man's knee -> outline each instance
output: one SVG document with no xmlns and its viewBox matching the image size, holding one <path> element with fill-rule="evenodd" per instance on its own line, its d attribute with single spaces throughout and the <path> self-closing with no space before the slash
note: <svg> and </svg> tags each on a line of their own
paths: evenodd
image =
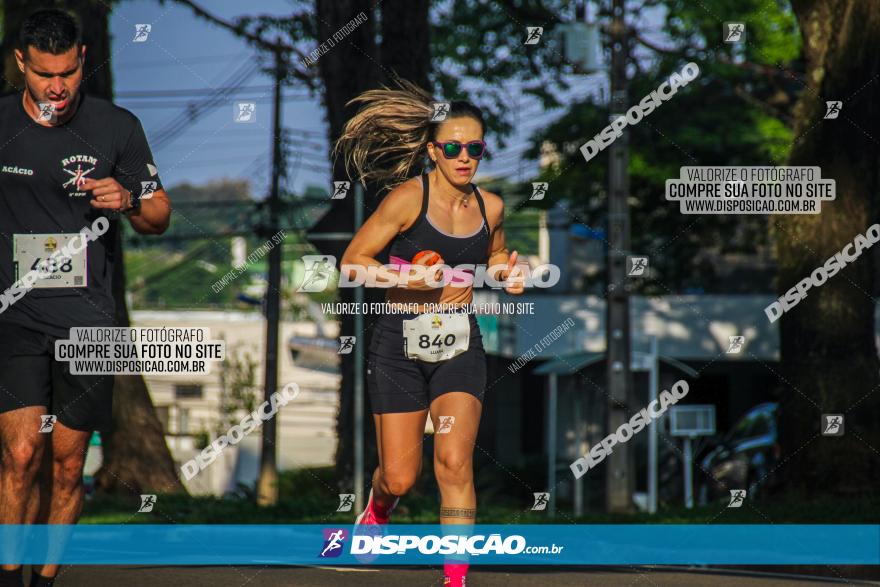
<svg viewBox="0 0 880 587">
<path fill-rule="evenodd" d="M 72 455 L 53 460 L 53 483 L 54 487 L 62 491 L 72 491 L 82 484 L 82 474 L 84 459 L 79 455 Z"/>
<path fill-rule="evenodd" d="M 446 452 L 448 453 L 438 454 L 435 458 L 435 473 L 438 483 L 445 484 L 461 484 L 470 483 L 473 478 L 472 460 L 469 455 L 458 452 Z"/>
<path fill-rule="evenodd" d="M 389 471 L 385 470 L 382 476 L 387 489 L 392 495 L 399 496 L 406 495 L 414 485 L 416 480 L 416 474 L 402 471 Z"/>
<path fill-rule="evenodd" d="M 41 442 L 26 440 L 15 440 L 2 447 L 2 467 L 0 467 L 0 474 L 5 473 L 5 475 L 21 482 L 32 482 L 39 470 L 44 448 Z"/>
</svg>

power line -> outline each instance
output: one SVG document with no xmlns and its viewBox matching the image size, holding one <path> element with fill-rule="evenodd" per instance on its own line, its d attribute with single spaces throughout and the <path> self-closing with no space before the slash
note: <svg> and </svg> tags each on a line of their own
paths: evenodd
<svg viewBox="0 0 880 587">
<path fill-rule="evenodd" d="M 179 63 L 185 64 L 198 63 L 225 62 L 229 62 L 230 58 L 243 57 L 248 61 L 252 61 L 255 55 L 244 55 L 240 52 L 221 55 L 200 56 L 178 59 L 167 60 L 123 61 L 114 63 L 116 67 L 133 68 L 142 68 L 160 66 L 165 67 L 175 65 Z"/>
<path fill-rule="evenodd" d="M 220 135 L 220 133 L 234 133 L 257 132 L 262 132 L 262 129 L 254 125 L 236 125 L 235 127 L 231 127 L 220 131 L 204 129 L 193 129 L 187 132 L 187 136 L 194 135 Z M 305 129 L 289 127 L 285 127 L 285 130 L 289 131 L 298 135 L 313 136 L 317 136 L 326 139 L 326 134 L 323 130 L 315 129 Z"/>
<path fill-rule="evenodd" d="M 126 108 L 131 110 L 142 109 L 173 109 L 190 108 L 193 102 L 188 100 L 168 101 L 144 102 L 136 100 L 137 101 L 127 102 L 131 99 L 120 99 L 118 103 L 126 103 Z M 250 97 L 244 96 L 236 96 L 236 101 L 245 101 L 257 103 L 267 103 L 273 101 L 271 96 Z M 291 95 L 289 96 L 284 96 L 284 100 L 291 102 L 302 101 L 308 99 L 303 96 Z"/>
<path fill-rule="evenodd" d="M 208 162 L 212 161 L 217 162 L 237 162 L 244 158 L 254 155 L 256 150 L 253 149 L 239 153 L 231 152 L 225 149 L 219 152 L 230 156 L 224 157 L 215 157 L 217 158 L 190 160 L 184 161 L 179 165 L 184 166 L 190 164 Z M 306 159 L 306 162 L 321 166 L 325 166 L 328 171 L 332 169 L 326 158 L 321 158 L 314 157 Z M 304 154 L 299 153 L 300 157 Z"/>
<path fill-rule="evenodd" d="M 261 92 L 268 93 L 272 91 L 272 85 L 263 85 L 261 86 L 236 86 L 205 88 L 176 89 L 146 90 L 133 90 L 116 92 L 115 97 L 119 99 L 123 98 L 130 99 L 156 97 L 195 97 L 205 95 L 213 96 L 217 91 L 226 91 L 230 93 L 249 92 Z M 302 93 L 294 97 L 307 97 L 308 93 Z"/>
<path fill-rule="evenodd" d="M 204 112 L 217 106 L 228 99 L 230 88 L 237 88 L 242 86 L 258 71 L 249 63 L 245 63 L 235 70 L 219 88 L 223 88 L 204 100 L 190 102 L 186 109 L 160 129 L 153 138 L 154 153 L 160 150 L 182 133 L 200 117 Z"/>
<path fill-rule="evenodd" d="M 252 136 L 242 137 L 230 136 L 220 132 L 215 135 L 212 145 L 202 145 L 202 141 L 197 137 L 193 137 L 194 140 L 182 140 L 176 141 L 174 145 L 165 149 L 168 151 L 173 151 L 179 148 L 184 149 L 191 148 L 192 146 L 209 147 L 219 143 L 228 144 L 224 141 L 234 142 L 234 145 L 254 145 L 259 144 L 267 147 L 271 146 L 264 136 Z M 301 138 L 297 138 L 297 146 L 307 146 L 310 150 L 327 148 L 326 142 L 322 142 L 315 139 Z"/>
</svg>

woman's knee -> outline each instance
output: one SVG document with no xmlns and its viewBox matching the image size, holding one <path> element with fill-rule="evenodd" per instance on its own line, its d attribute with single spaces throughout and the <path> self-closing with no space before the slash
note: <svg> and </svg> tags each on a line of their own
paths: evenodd
<svg viewBox="0 0 880 587">
<path fill-rule="evenodd" d="M 438 483 L 443 484 L 451 484 L 455 485 L 471 483 L 473 479 L 473 475 L 472 456 L 462 451 L 450 451 L 439 454 L 435 456 L 435 473 Z"/>
<path fill-rule="evenodd" d="M 387 470 L 382 470 L 382 478 L 386 489 L 393 495 L 398 496 L 402 496 L 407 494 L 415 484 L 417 476 L 417 471 Z"/>
</svg>

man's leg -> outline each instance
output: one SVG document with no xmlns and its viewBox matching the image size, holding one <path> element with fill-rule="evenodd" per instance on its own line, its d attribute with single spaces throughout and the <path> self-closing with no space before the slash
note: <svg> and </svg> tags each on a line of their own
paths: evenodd
<svg viewBox="0 0 880 587">
<path fill-rule="evenodd" d="M 49 434 L 39 432 L 42 422 L 40 416 L 50 413 L 50 364 L 47 352 L 45 335 L 33 330 L 12 324 L 3 323 L 0 327 L 0 526 L 25 524 L 32 520 L 28 509 L 36 491 L 41 459 L 48 444 Z M 3 551 L 5 561 L 19 560 L 21 544 L 10 542 L 11 535 L 0 536 L 0 547 Z M 8 573 L 0 572 L 0 582 L 20 585 L 20 581 Z M 16 577 L 21 573 L 21 566 L 14 564 L 3 564 L 2 570 L 15 572 Z"/>
<path fill-rule="evenodd" d="M 34 492 L 38 491 L 36 480 L 49 434 L 40 433 L 41 416 L 47 412 L 46 407 L 32 406 L 0 413 L 0 524 L 22 525 L 29 522 L 27 515 L 28 506 Z M 21 566 L 14 564 L 3 564 L 2 570 L 13 570 Z"/>
<path fill-rule="evenodd" d="M 92 432 L 75 430 L 64 425 L 59 421 L 55 425 L 52 435 L 51 482 L 51 492 L 48 502 L 48 508 L 41 507 L 40 512 L 46 514 L 36 521 L 39 523 L 73 525 L 77 523 L 82 510 L 84 498 L 83 469 L 87 449 Z M 49 564 L 33 569 L 44 577 L 54 577 L 57 573 L 59 564 Z"/>
<path fill-rule="evenodd" d="M 50 442 L 46 442 L 37 479 L 37 489 L 32 492 L 27 505 L 25 524 L 33 524 L 38 522 L 38 520 L 45 520 L 48 514 L 49 500 L 51 495 L 52 479 L 52 446 Z M 46 523 L 42 521 L 38 523 Z"/>
<path fill-rule="evenodd" d="M 48 517 L 53 481 L 53 473 L 52 442 L 46 442 L 35 488 L 27 505 L 26 524 L 45 524 Z M 42 586 L 52 584 L 51 579 L 47 580 L 39 576 L 36 567 L 32 567 L 31 586 L 37 585 Z"/>
</svg>

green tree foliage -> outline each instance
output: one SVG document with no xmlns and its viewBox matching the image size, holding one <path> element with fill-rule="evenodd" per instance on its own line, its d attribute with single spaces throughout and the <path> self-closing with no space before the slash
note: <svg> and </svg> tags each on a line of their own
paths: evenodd
<svg viewBox="0 0 880 587">
<path fill-rule="evenodd" d="M 223 434 L 233 425 L 238 423 L 243 415 L 257 409 L 257 399 L 256 372 L 259 365 L 252 353 L 243 348 L 242 343 L 229 348 L 225 360 L 222 364 L 220 377 L 221 385 L 221 401 L 220 412 L 221 416 L 215 431 L 218 435 Z"/>
<path fill-rule="evenodd" d="M 668 294 L 690 287 L 711 291 L 717 286 L 716 267 L 709 261 L 723 254 L 767 254 L 766 219 L 760 216 L 682 216 L 677 204 L 664 200 L 665 179 L 678 177 L 681 165 L 783 165 L 792 141 L 792 132 L 785 122 L 794 90 L 780 73 L 797 59 L 799 40 L 790 10 L 773 4 L 754 2 L 735 11 L 719 11 L 746 22 L 750 41 L 744 54 L 735 55 L 731 45 L 721 42 L 721 22 L 686 2 L 668 2 L 664 29 L 672 38 L 662 43 L 645 40 L 651 47 L 641 42 L 647 33 L 633 29 L 633 42 L 638 73 L 629 81 L 628 104 L 634 105 L 690 60 L 699 64 L 701 75 L 629 130 L 630 158 L 630 197 L 633 251 L 649 254 L 657 279 L 645 283 L 645 293 Z M 577 221 L 600 228 L 606 222 L 608 149 L 586 162 L 578 148 L 608 125 L 609 106 L 593 97 L 574 105 L 555 122 L 535 134 L 526 155 L 536 159 L 547 146 L 558 154 L 559 162 L 545 169 L 538 179 L 550 182 L 548 197 L 536 205 L 547 207 L 563 199 Z M 761 12 L 762 4 L 765 18 L 777 25 L 751 28 Z M 785 56 L 787 62 L 770 65 L 767 61 L 774 56 Z M 754 288 L 770 291 L 770 284 L 755 284 Z"/>
</svg>

